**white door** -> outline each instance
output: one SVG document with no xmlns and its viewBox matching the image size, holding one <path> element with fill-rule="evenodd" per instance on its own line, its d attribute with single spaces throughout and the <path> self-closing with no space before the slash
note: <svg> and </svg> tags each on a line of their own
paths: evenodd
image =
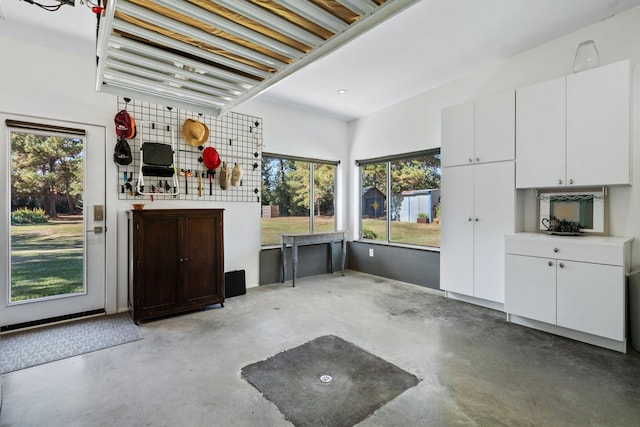
<svg viewBox="0 0 640 427">
<path fill-rule="evenodd" d="M 557 264 L 557 325 L 608 338 L 619 341 L 625 340 L 625 313 L 621 308 L 625 306 L 625 276 L 623 267 L 619 266 L 606 265 L 559 260 Z"/>
<path fill-rule="evenodd" d="M 473 186 L 474 196 L 474 239 L 473 243 L 474 251 L 474 296 L 480 298 L 500 303 L 504 302 L 504 280 L 505 262 L 504 235 L 515 232 L 515 174 L 513 161 L 475 165 Z"/>
<path fill-rule="evenodd" d="M 550 187 L 566 185 L 565 173 L 566 163 L 566 82 L 565 76 L 526 87 L 517 90 L 516 149 L 516 188 Z"/>
<path fill-rule="evenodd" d="M 0 184 L 4 190 L 0 200 L 1 245 L 0 254 L 3 288 L 0 292 L 0 322 L 2 326 L 23 324 L 83 313 L 104 311 L 105 305 L 105 164 L 104 159 L 105 131 L 103 127 L 9 115 L 0 115 L 0 146 L 2 163 Z"/>
<path fill-rule="evenodd" d="M 505 287 L 505 312 L 512 314 L 556 325 L 556 260 L 553 259 L 506 254 L 505 276 L 506 280 Z"/>
<path fill-rule="evenodd" d="M 474 102 L 471 101 L 466 103 L 453 106 L 442 109 L 441 114 L 441 163 L 442 167 L 473 164 L 474 160 Z"/>
<path fill-rule="evenodd" d="M 603 185 L 630 184 L 630 96 L 630 61 L 624 61 L 567 76 L 567 179 L 570 185 L 583 186 L 590 185 L 599 186 Z"/>
<path fill-rule="evenodd" d="M 473 177 L 474 165 L 442 168 L 441 187 L 442 201 L 441 214 L 442 218 L 441 222 L 440 279 L 440 285 L 441 289 L 467 295 L 473 295 L 474 285 L 473 256 L 474 224 L 473 220 L 474 216 L 473 207 L 474 198 L 473 187 Z"/>
<path fill-rule="evenodd" d="M 515 91 L 509 91 L 490 95 L 477 99 L 475 103 L 474 146 L 474 163 L 480 163 L 509 160 L 515 160 Z"/>
</svg>

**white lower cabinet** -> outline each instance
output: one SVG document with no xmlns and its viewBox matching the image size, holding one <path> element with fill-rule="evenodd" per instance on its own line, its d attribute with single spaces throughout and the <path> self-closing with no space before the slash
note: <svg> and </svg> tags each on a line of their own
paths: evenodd
<svg viewBox="0 0 640 427">
<path fill-rule="evenodd" d="M 505 237 L 505 309 L 510 321 L 620 351 L 626 351 L 626 335 L 625 326 L 626 302 L 625 298 L 626 276 L 630 267 L 630 238 L 612 237 L 568 237 L 550 236 L 538 233 L 519 233 Z"/>
<path fill-rule="evenodd" d="M 558 261 L 557 272 L 557 325 L 620 341 L 625 340 L 625 301 L 624 294 L 625 274 L 622 266 L 605 265 L 567 261 Z"/>
</svg>

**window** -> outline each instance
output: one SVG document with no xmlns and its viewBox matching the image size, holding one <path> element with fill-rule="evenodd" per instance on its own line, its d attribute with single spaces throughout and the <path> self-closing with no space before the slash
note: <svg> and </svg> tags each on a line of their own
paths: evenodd
<svg viewBox="0 0 640 427">
<path fill-rule="evenodd" d="M 261 245 L 281 244 L 281 233 L 301 233 L 319 231 L 335 231 L 335 220 L 334 216 L 335 208 L 334 196 L 335 192 L 335 174 L 337 162 L 329 162 L 317 160 L 296 158 L 267 154 L 263 154 L 262 167 L 262 200 Z"/>
<path fill-rule="evenodd" d="M 365 239 L 440 248 L 440 150 L 418 152 L 378 159 L 362 160 L 356 162 L 360 168 L 361 212 L 360 239 Z"/>
</svg>

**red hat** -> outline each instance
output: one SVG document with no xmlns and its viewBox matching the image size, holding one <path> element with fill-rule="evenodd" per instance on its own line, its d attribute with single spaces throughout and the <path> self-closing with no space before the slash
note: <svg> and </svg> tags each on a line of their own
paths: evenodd
<svg viewBox="0 0 640 427">
<path fill-rule="evenodd" d="M 218 168 L 221 162 L 219 155 L 215 148 L 211 147 L 206 147 L 202 154 L 203 161 L 208 170 L 212 170 Z"/>
<path fill-rule="evenodd" d="M 114 119 L 116 133 L 118 137 L 129 138 L 132 133 L 134 132 L 131 117 L 126 110 L 120 110 L 116 115 Z"/>
</svg>

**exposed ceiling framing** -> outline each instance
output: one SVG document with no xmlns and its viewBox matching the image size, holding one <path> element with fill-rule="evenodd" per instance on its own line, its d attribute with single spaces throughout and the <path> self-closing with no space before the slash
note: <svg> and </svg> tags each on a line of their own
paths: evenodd
<svg viewBox="0 0 640 427">
<path fill-rule="evenodd" d="M 215 115 L 220 115 L 253 97 L 302 67 L 334 50 L 418 0 L 121 0 L 109 0 L 101 24 L 98 41 L 97 90 Z"/>
</svg>

